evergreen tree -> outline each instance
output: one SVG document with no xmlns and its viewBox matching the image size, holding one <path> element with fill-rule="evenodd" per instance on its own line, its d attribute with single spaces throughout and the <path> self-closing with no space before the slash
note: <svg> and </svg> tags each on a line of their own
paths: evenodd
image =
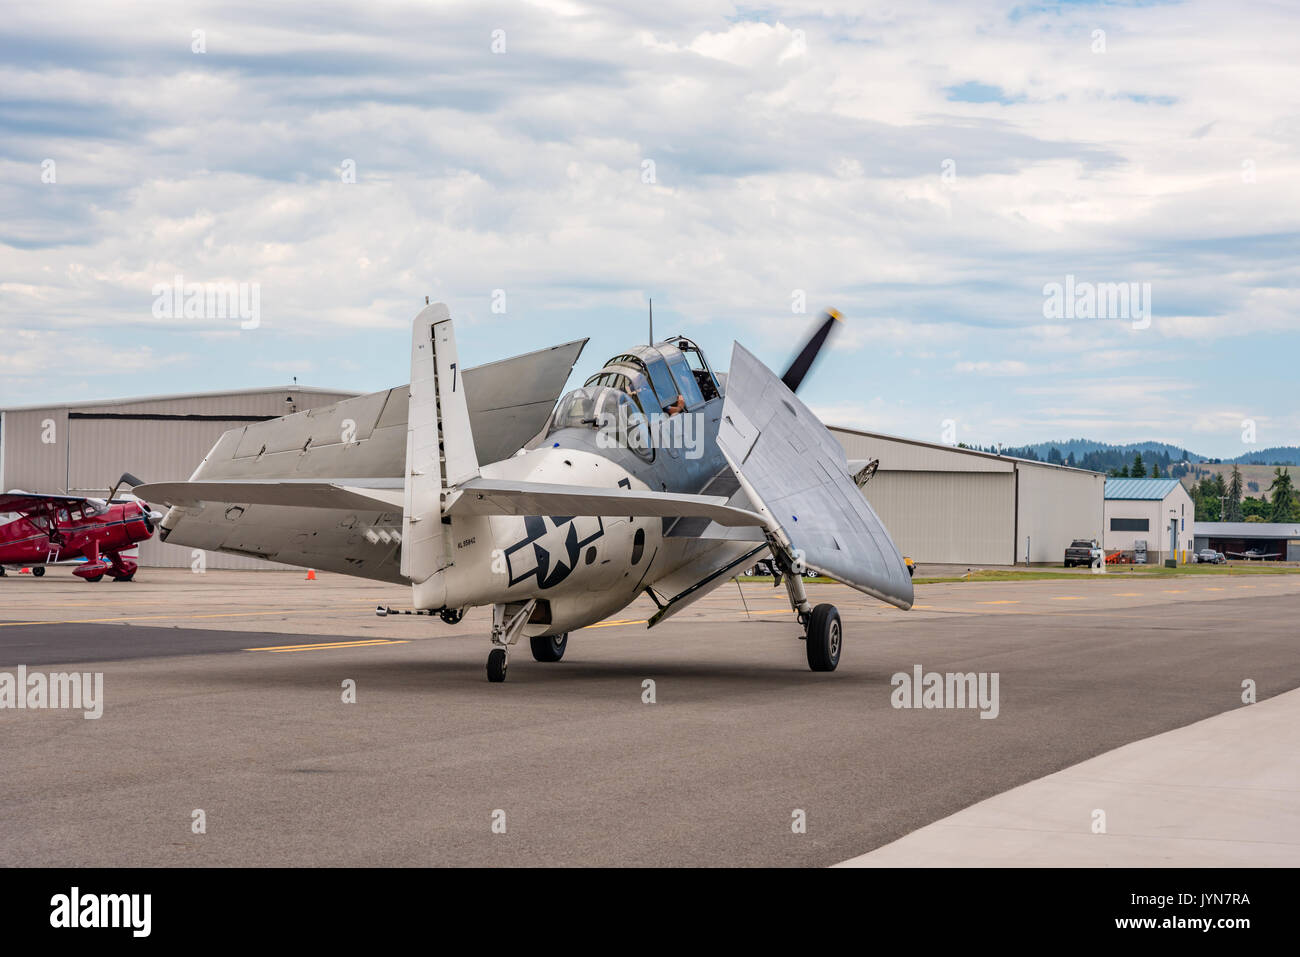
<svg viewBox="0 0 1300 957">
<path fill-rule="evenodd" d="M 1294 503 L 1294 489 L 1289 471 L 1279 467 L 1275 469 L 1274 480 L 1269 488 L 1271 506 L 1269 520 L 1273 522 L 1291 522 Z"/>
<path fill-rule="evenodd" d="M 1138 478 L 1146 478 L 1146 471 L 1140 451 L 1135 454 L 1131 470 L 1131 477 Z"/>
<path fill-rule="evenodd" d="M 1244 515 L 1242 509 L 1243 483 L 1241 474 L 1238 466 L 1234 464 L 1227 492 L 1228 497 L 1227 504 L 1227 513 L 1224 521 L 1240 522 L 1244 520 Z"/>
</svg>

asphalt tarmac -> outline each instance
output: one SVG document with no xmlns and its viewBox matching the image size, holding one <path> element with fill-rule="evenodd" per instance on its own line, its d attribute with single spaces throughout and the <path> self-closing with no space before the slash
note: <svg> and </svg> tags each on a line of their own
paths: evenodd
<svg viewBox="0 0 1300 957">
<path fill-rule="evenodd" d="M 843 661 L 834 674 L 811 674 L 782 591 L 730 584 L 648 633 L 646 606 L 572 635 L 564 662 L 542 665 L 519 647 L 502 686 L 485 681 L 487 615 L 479 610 L 454 627 L 423 616 L 374 617 L 376 602 L 401 607 L 407 591 L 329 575 L 308 583 L 295 573 L 179 572 L 147 569 L 139 582 L 86 585 L 62 571 L 0 580 L 0 670 L 103 672 L 103 716 L 89 721 L 76 710 L 0 710 L 6 772 L 0 780 L 0 859 L 10 865 L 828 865 L 862 854 L 980 801 L 1122 745 L 1240 707 L 1242 680 L 1252 679 L 1262 700 L 1300 686 L 1300 576 L 1232 575 L 1169 579 L 1067 576 L 1048 582 L 922 584 L 914 611 L 900 612 L 838 585 L 811 585 L 812 599 L 837 603 L 847 625 Z M 997 718 L 982 720 L 978 708 L 895 708 L 891 677 L 924 671 L 998 674 Z M 191 826 L 201 809 L 207 832 Z"/>
</svg>

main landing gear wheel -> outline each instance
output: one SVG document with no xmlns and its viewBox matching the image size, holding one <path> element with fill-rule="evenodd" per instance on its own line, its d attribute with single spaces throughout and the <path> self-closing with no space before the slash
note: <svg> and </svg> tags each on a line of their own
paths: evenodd
<svg viewBox="0 0 1300 957">
<path fill-rule="evenodd" d="M 119 582 L 128 582 L 132 580 L 136 571 L 133 570 L 125 575 L 113 575 L 113 580 Z"/>
<path fill-rule="evenodd" d="M 446 623 L 452 625 L 458 624 L 463 618 L 464 613 L 463 609 L 445 609 L 439 612 L 441 619 Z"/>
<path fill-rule="evenodd" d="M 488 657 L 486 669 L 489 682 L 499 683 L 505 681 L 508 665 L 506 649 L 501 648 L 493 648 Z"/>
<path fill-rule="evenodd" d="M 560 635 L 529 638 L 534 659 L 539 662 L 557 662 L 562 659 L 567 645 L 567 633 Z"/>
<path fill-rule="evenodd" d="M 817 672 L 830 672 L 835 670 L 839 662 L 842 644 L 842 626 L 840 616 L 835 606 L 830 604 L 820 604 L 814 608 L 807 624 L 806 645 L 808 663 L 811 670 Z"/>
<path fill-rule="evenodd" d="M 32 573 L 34 577 L 42 577 L 45 573 L 45 568 L 42 566 L 32 566 Z"/>
<path fill-rule="evenodd" d="M 103 579 L 104 575 L 102 573 L 91 577 L 87 577 L 85 580 L 90 583 L 97 583 Z"/>
</svg>

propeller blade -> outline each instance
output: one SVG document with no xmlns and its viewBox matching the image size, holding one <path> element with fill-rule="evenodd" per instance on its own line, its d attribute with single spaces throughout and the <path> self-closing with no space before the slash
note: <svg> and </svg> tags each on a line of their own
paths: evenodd
<svg viewBox="0 0 1300 957">
<path fill-rule="evenodd" d="M 128 485 L 132 488 L 146 483 L 129 472 L 124 472 L 109 492 L 108 501 L 111 504 L 116 496 L 118 490 L 123 484 Z"/>
<path fill-rule="evenodd" d="M 782 376 L 782 381 L 792 392 L 796 391 L 814 363 L 836 322 L 842 321 L 838 311 L 831 309 L 825 313 L 825 319 L 810 338 L 801 351 Z"/>
</svg>

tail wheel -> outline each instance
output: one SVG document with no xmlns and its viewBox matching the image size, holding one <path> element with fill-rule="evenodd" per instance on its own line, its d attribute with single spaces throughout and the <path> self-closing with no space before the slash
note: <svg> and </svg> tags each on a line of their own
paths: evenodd
<svg viewBox="0 0 1300 957">
<path fill-rule="evenodd" d="M 820 604 L 814 608 L 808 621 L 806 637 L 806 648 L 808 663 L 811 670 L 817 672 L 830 672 L 835 670 L 840 660 L 842 644 L 842 625 L 840 616 L 835 606 L 830 604 Z"/>
<path fill-rule="evenodd" d="M 492 648 L 488 658 L 486 668 L 488 680 L 494 683 L 504 682 L 508 667 L 506 650 L 502 648 Z"/>
<path fill-rule="evenodd" d="M 535 660 L 541 662 L 557 662 L 562 659 L 567 645 L 567 633 L 561 635 L 538 637 L 534 637 L 530 639 L 532 653 Z"/>
</svg>

